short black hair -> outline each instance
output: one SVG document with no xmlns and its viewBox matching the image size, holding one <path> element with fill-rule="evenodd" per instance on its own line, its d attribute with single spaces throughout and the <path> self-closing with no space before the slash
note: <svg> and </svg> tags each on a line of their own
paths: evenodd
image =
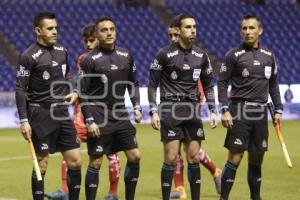
<svg viewBox="0 0 300 200">
<path fill-rule="evenodd" d="M 178 26 L 177 17 L 176 16 L 174 17 L 173 18 L 168 27 L 171 28 L 177 28 Z"/>
<path fill-rule="evenodd" d="M 240 28 L 242 25 L 243 20 L 254 19 L 256 19 L 258 23 L 259 27 L 263 28 L 262 27 L 262 24 L 260 19 L 257 15 L 253 14 L 247 14 L 243 16 L 240 22 Z"/>
<path fill-rule="evenodd" d="M 39 26 L 41 25 L 41 21 L 45 19 L 56 19 L 56 17 L 54 13 L 50 12 L 39 12 L 41 13 L 37 13 L 34 17 L 34 19 L 33 24 L 34 28 Z"/>
<path fill-rule="evenodd" d="M 100 18 L 96 21 L 95 26 L 97 27 L 99 23 L 100 23 L 104 21 L 110 21 L 116 26 L 115 20 L 111 17 L 105 16 Z"/>
<path fill-rule="evenodd" d="M 93 23 L 89 23 L 84 26 L 83 27 L 81 30 L 81 34 L 82 38 L 86 38 L 93 37 L 95 32 L 95 24 Z"/>
<path fill-rule="evenodd" d="M 173 23 L 174 27 L 181 27 L 182 23 L 182 20 L 189 18 L 191 18 L 195 20 L 195 17 L 193 15 L 189 14 L 182 13 L 178 15 L 173 19 Z"/>
</svg>

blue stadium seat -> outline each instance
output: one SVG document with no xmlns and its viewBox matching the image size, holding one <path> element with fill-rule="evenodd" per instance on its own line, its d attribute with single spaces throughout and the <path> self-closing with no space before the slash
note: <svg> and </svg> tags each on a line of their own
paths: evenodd
<svg viewBox="0 0 300 200">
<path fill-rule="evenodd" d="M 73 1 L 49 1 L 41 2 L 37 0 L 17 1 L 2 0 L 0 3 L 0 29 L 10 41 L 16 46 L 19 51 L 24 51 L 31 43 L 35 41 L 35 36 L 33 33 L 32 20 L 35 13 L 43 11 L 52 11 L 56 13 L 59 24 L 59 42 L 63 44 L 68 50 L 70 55 L 69 59 L 72 67 L 75 68 L 75 61 L 77 57 L 83 50 L 80 34 L 80 28 L 87 23 L 97 20 L 100 17 L 106 15 L 114 17 L 118 28 L 117 44 L 128 48 L 133 53 L 138 70 L 140 82 L 142 86 L 146 86 L 148 82 L 149 65 L 155 54 L 160 48 L 168 43 L 168 39 L 166 33 L 166 28 L 163 24 L 154 14 L 150 8 L 146 7 L 141 8 L 135 7 L 115 6 L 109 3 L 103 3 L 96 1 L 81 0 Z M 265 33 L 262 38 L 262 43 L 274 50 L 279 66 L 280 75 L 279 79 L 280 83 L 289 83 L 291 80 L 296 83 L 300 83 L 300 51 L 298 43 L 300 40 L 300 12 L 299 8 L 293 4 L 293 0 L 266 0 L 266 6 L 259 6 L 255 5 L 251 6 L 241 5 L 239 0 L 167 0 L 167 5 L 175 15 L 184 12 L 193 14 L 197 19 L 199 27 L 197 36 L 199 40 L 203 42 L 211 53 L 217 58 L 222 61 L 226 52 L 240 41 L 239 28 L 238 24 L 241 17 L 246 13 L 250 12 L 255 13 L 260 16 L 263 22 Z M 0 91 L 10 91 L 14 90 L 15 71 L 0 55 L 0 68 L 1 72 Z"/>
</svg>

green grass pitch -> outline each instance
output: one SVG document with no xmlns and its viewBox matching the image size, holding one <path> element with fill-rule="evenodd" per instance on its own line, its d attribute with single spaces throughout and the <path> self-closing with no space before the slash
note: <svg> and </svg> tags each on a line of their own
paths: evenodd
<svg viewBox="0 0 300 200">
<path fill-rule="evenodd" d="M 275 134 L 274 130 L 270 124 L 269 150 L 265 157 L 263 169 L 262 196 L 263 200 L 295 200 L 300 199 L 300 146 L 300 125 L 299 121 L 284 121 L 282 129 L 287 147 L 293 163 L 293 168 L 289 169 L 285 162 L 281 148 Z M 31 173 L 32 165 L 27 144 L 17 129 L 0 129 L 0 199 L 31 199 L 30 177 Z M 161 195 L 160 192 L 160 170 L 162 163 L 162 146 L 158 132 L 153 130 L 149 125 L 136 125 L 139 145 L 142 155 L 140 176 L 137 188 L 136 195 L 136 200 L 159 200 Z M 205 124 L 206 141 L 204 141 L 202 146 L 217 165 L 219 167 L 223 167 L 227 157 L 227 152 L 223 145 L 225 134 L 225 129 L 219 124 L 217 129 L 213 130 L 208 129 L 208 125 Z M 246 154 L 237 173 L 235 182 L 231 194 L 231 200 L 249 200 L 249 192 L 246 178 L 247 160 Z M 45 187 L 46 191 L 55 191 L 60 185 L 60 166 L 61 156 L 56 154 L 51 156 L 47 173 Z M 215 190 L 213 180 L 210 174 L 205 168 L 201 167 L 202 178 L 201 195 L 202 199 L 206 200 L 218 200 L 218 196 Z M 100 185 L 98 189 L 97 199 L 102 199 L 107 192 L 108 188 L 108 174 L 107 159 L 105 157 L 104 162 L 100 172 Z M 86 145 L 83 143 L 82 148 L 83 161 L 81 199 L 84 199 L 84 179 L 87 163 Z M 124 199 L 124 189 L 123 174 L 126 161 L 123 153 L 119 153 L 122 163 L 122 171 L 119 186 L 119 191 L 120 199 Z M 189 194 L 189 186 L 185 173 L 185 186 Z"/>
</svg>

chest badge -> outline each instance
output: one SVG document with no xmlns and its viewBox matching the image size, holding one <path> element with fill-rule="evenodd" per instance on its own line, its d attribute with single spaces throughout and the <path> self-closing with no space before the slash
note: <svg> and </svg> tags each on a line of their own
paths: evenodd
<svg viewBox="0 0 300 200">
<path fill-rule="evenodd" d="M 201 69 L 194 69 L 193 72 L 193 80 L 196 81 L 199 79 L 201 73 Z"/>
<path fill-rule="evenodd" d="M 183 67 L 184 70 L 189 70 L 191 68 L 188 64 L 184 64 Z"/>
<path fill-rule="evenodd" d="M 260 64 L 261 63 L 257 60 L 254 60 L 253 65 L 255 66 L 259 66 Z"/>
<path fill-rule="evenodd" d="M 248 68 L 244 68 L 244 70 L 242 72 L 242 77 L 246 78 L 249 77 L 250 74 L 248 70 L 246 69 Z"/>
<path fill-rule="evenodd" d="M 179 77 L 178 76 L 176 71 L 173 71 L 170 76 L 171 76 L 172 79 L 175 80 Z"/>
<path fill-rule="evenodd" d="M 268 79 L 270 79 L 272 70 L 272 67 L 270 66 L 265 66 L 265 77 Z"/>
<path fill-rule="evenodd" d="M 66 74 L 66 68 L 67 68 L 66 64 L 62 64 L 62 73 L 64 78 Z"/>
<path fill-rule="evenodd" d="M 48 71 L 44 71 L 42 76 L 44 80 L 49 80 L 50 79 L 50 75 Z"/>
</svg>

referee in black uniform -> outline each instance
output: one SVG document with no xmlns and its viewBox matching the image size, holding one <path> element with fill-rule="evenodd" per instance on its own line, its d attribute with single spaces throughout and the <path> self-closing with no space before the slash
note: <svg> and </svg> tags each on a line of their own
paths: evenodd
<svg viewBox="0 0 300 200">
<path fill-rule="evenodd" d="M 139 84 L 136 74 L 136 67 L 132 56 L 128 50 L 115 45 L 116 37 L 116 25 L 114 20 L 109 17 L 103 17 L 96 21 L 96 29 L 95 36 L 99 41 L 99 46 L 92 50 L 83 61 L 81 65 L 82 72 L 81 97 L 81 106 L 89 132 L 87 140 L 88 152 L 90 159 L 85 181 L 86 195 L 86 199 L 91 200 L 95 200 L 99 181 L 99 170 L 101 166 L 103 154 L 112 154 L 120 151 L 124 151 L 127 158 L 127 162 L 124 176 L 125 184 L 125 200 L 133 200 L 135 195 L 135 190 L 139 175 L 139 168 L 140 154 L 137 143 L 136 136 L 136 130 L 131 123 L 125 105 L 124 100 L 125 90 L 128 89 L 134 109 L 135 119 L 139 123 L 142 118 L 140 103 Z"/>
<path fill-rule="evenodd" d="M 214 128 L 217 124 L 215 111 L 214 80 L 212 67 L 208 55 L 198 47 L 193 44 L 196 38 L 196 22 L 193 16 L 186 14 L 181 14 L 176 18 L 177 23 L 176 27 L 179 27 L 179 41 L 165 47 L 160 50 L 151 64 L 148 95 L 150 106 L 151 124 L 154 129 L 160 129 L 161 133 L 161 137 L 164 147 L 164 161 L 161 173 L 161 182 L 162 196 L 163 200 L 169 200 L 174 168 L 174 163 L 180 149 L 180 142 L 184 143 L 187 155 L 189 180 L 191 191 L 191 199 L 196 200 L 200 199 L 200 186 L 201 178 L 199 164 L 200 160 L 199 153 L 201 142 L 204 138 L 203 125 L 200 116 L 200 95 L 197 87 L 199 78 L 201 80 L 209 108 L 211 112 L 211 127 Z M 156 93 L 158 85 L 160 85 L 160 105 L 161 121 L 160 119 L 156 103 Z"/>
<path fill-rule="evenodd" d="M 54 13 L 43 12 L 36 15 L 34 19 L 34 26 L 37 37 L 37 42 L 33 44 L 21 55 L 17 72 L 16 91 L 16 101 L 21 123 L 21 131 L 25 139 L 32 139 L 37 155 L 41 172 L 43 176 L 43 181 L 38 182 L 34 170 L 32 173 L 32 194 L 34 200 L 40 200 L 44 199 L 44 176 L 46 172 L 48 161 L 48 154 L 60 151 L 67 163 L 68 167 L 68 177 L 69 199 L 74 200 L 79 199 L 80 186 L 81 182 L 81 157 L 79 145 L 76 139 L 76 132 L 68 112 L 68 105 L 73 103 L 77 98 L 77 93 L 73 92 L 67 95 L 67 93 L 73 85 L 71 83 L 72 77 L 67 58 L 67 52 L 65 48 L 57 43 L 57 22 Z"/>
<path fill-rule="evenodd" d="M 263 31 L 262 25 L 259 18 L 254 15 L 247 15 L 242 18 L 240 25 L 240 31 L 243 38 L 243 43 L 229 51 L 225 57 L 225 64 L 221 65 L 218 87 L 218 93 L 221 106 L 223 127 L 228 128 L 227 135 L 225 141 L 225 146 L 229 151 L 228 160 L 223 170 L 221 188 L 221 200 L 227 200 L 235 178 L 236 171 L 243 156 L 244 151 L 248 149 L 248 182 L 252 200 L 260 200 L 261 170 L 264 154 L 268 147 L 268 134 L 267 111 L 266 103 L 267 103 L 269 93 L 275 106 L 275 123 L 280 123 L 283 106 L 281 102 L 277 77 L 278 71 L 273 52 L 262 46 L 259 42 L 259 38 Z M 232 87 L 230 94 L 230 105 L 227 91 L 230 82 Z"/>
</svg>

